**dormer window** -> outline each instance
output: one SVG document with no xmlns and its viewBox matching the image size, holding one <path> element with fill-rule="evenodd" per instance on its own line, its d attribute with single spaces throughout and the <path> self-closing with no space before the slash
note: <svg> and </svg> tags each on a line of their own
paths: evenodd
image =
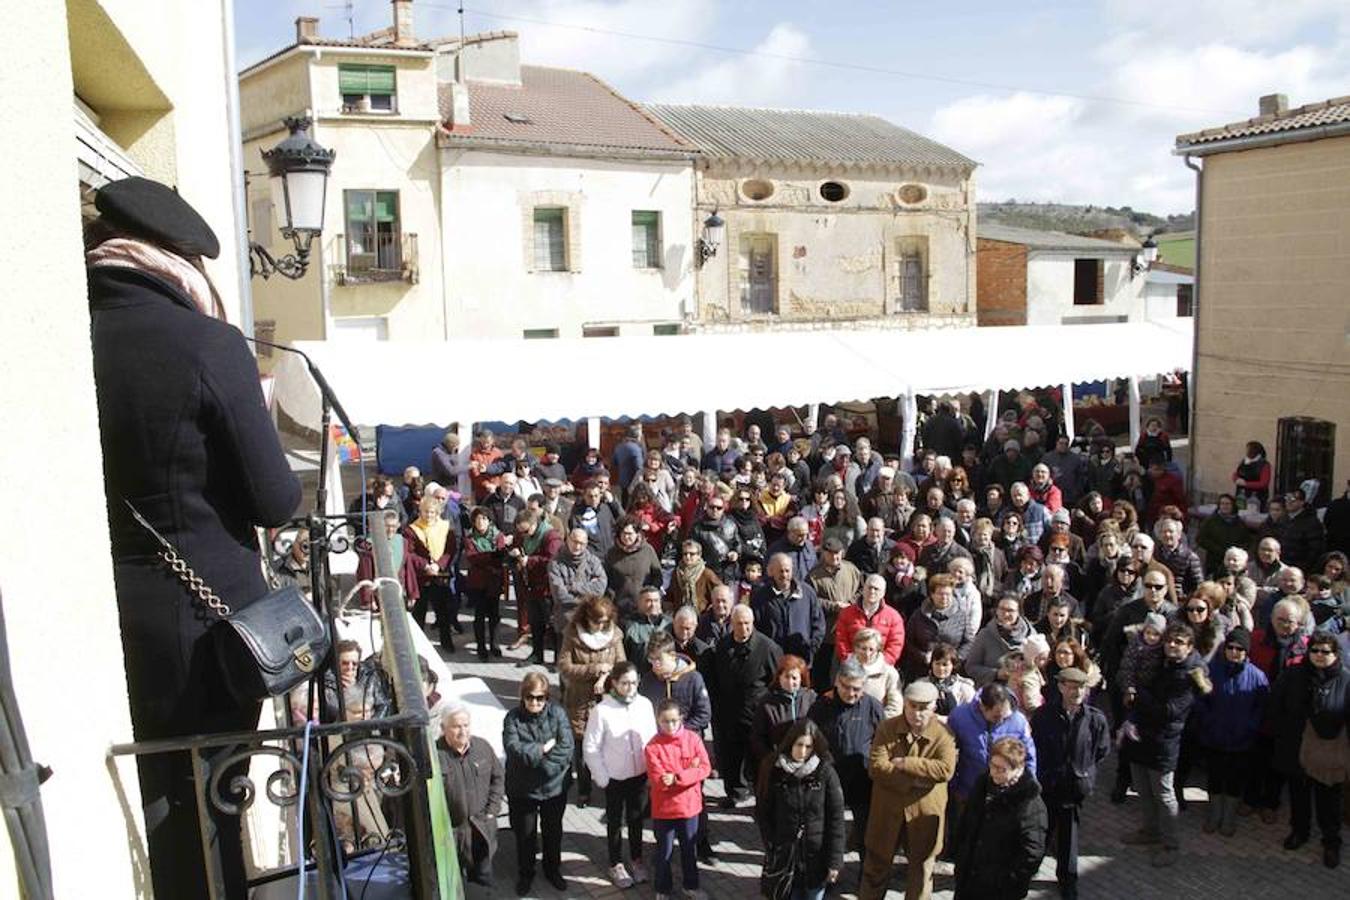
<svg viewBox="0 0 1350 900">
<path fill-rule="evenodd" d="M 343 64 L 339 66 L 339 87 L 342 98 L 342 111 L 348 113 L 392 113 L 396 111 L 396 83 L 395 68 L 391 66 Z"/>
</svg>

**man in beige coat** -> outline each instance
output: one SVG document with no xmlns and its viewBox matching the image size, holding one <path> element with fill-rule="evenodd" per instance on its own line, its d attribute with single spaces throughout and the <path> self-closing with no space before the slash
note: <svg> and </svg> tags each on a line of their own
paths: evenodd
<svg viewBox="0 0 1350 900">
<path fill-rule="evenodd" d="M 936 718 L 934 710 L 938 696 L 936 688 L 928 681 L 915 681 L 904 690 L 904 714 L 887 720 L 879 726 L 872 741 L 869 766 L 873 789 L 866 839 L 860 900 L 881 900 L 886 894 L 897 847 L 903 849 L 907 862 L 905 900 L 927 900 L 931 897 L 933 863 L 941 849 L 948 795 L 947 784 L 955 772 L 957 745 L 947 728 Z"/>
</svg>

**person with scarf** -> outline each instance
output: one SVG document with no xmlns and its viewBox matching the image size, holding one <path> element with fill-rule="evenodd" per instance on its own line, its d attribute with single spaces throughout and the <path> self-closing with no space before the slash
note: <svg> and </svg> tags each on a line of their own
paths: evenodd
<svg viewBox="0 0 1350 900">
<path fill-rule="evenodd" d="M 450 586 L 456 555 L 455 537 L 448 521 L 441 517 L 441 503 L 432 496 L 424 496 L 419 506 L 419 517 L 404 528 L 403 535 L 418 578 L 419 596 L 412 610 L 413 617 L 419 628 L 425 628 L 427 609 L 431 607 L 435 611 L 439 642 L 447 652 L 454 653 L 453 628 L 458 616 L 458 601 Z"/>
<path fill-rule="evenodd" d="M 639 692 L 639 671 L 632 661 L 616 662 L 607 679 L 605 696 L 591 709 L 583 738 L 583 755 L 594 784 L 605 791 L 606 830 L 610 882 L 620 890 L 648 881 L 649 875 L 643 862 L 642 837 L 648 786 L 644 747 L 656 734 L 655 713 L 651 701 Z M 626 825 L 630 850 L 626 866 L 622 853 L 622 836 Z"/>
<path fill-rule="evenodd" d="M 714 571 L 705 565 L 701 543 L 694 540 L 687 540 L 681 543 L 680 559 L 672 574 L 665 598 L 668 609 L 678 609 L 684 606 L 692 606 L 702 614 L 711 605 L 713 590 L 724 583 Z"/>
<path fill-rule="evenodd" d="M 1267 458 L 1266 450 L 1260 442 L 1251 441 L 1246 444 L 1245 454 L 1236 467 L 1232 475 L 1235 497 L 1245 500 L 1254 500 L 1258 509 L 1264 509 L 1268 501 L 1273 469 Z"/>
<path fill-rule="evenodd" d="M 542 859 L 545 878 L 557 891 L 566 892 L 569 887 L 561 872 L 562 822 L 572 773 L 573 735 L 563 708 L 551 701 L 548 676 L 541 669 L 525 673 L 519 688 L 519 705 L 507 711 L 503 725 L 503 746 L 505 757 L 505 781 L 510 827 L 515 838 L 517 871 L 516 893 L 524 897 L 530 892 L 536 871 L 538 838 L 542 831 Z"/>
<path fill-rule="evenodd" d="M 976 780 L 957 827 L 955 846 L 955 900 L 1018 900 L 1024 898 L 1045 854 L 1048 815 L 1030 758 L 1034 756 L 1031 746 L 1017 737 L 1002 737 L 992 743 L 987 768 Z"/>
<path fill-rule="evenodd" d="M 602 596 L 590 595 L 582 599 L 563 631 L 562 646 L 558 653 L 558 671 L 563 690 L 564 703 L 573 732 L 576 756 L 573 765 L 578 777 L 578 805 L 583 807 L 589 804 L 591 783 L 590 770 L 581 764 L 582 741 L 590 711 L 604 694 L 608 677 L 616 664 L 627 659 L 621 633 L 615 621 L 616 617 L 612 603 Z"/>
<path fill-rule="evenodd" d="M 822 900 L 828 885 L 836 883 L 842 866 L 845 843 L 844 799 L 839 777 L 833 766 L 828 743 L 817 725 L 809 719 L 799 719 L 789 727 L 762 763 L 758 782 L 755 818 L 765 849 L 760 885 L 762 895 L 776 900 Z"/>
<path fill-rule="evenodd" d="M 490 656 L 501 657 L 502 653 L 497 643 L 497 630 L 500 620 L 500 604 L 505 578 L 504 561 L 508 538 L 497 530 L 488 511 L 478 506 L 470 513 L 470 528 L 464 539 L 463 565 L 466 572 L 464 581 L 466 593 L 474 610 L 474 630 L 478 659 L 485 662 Z"/>
<path fill-rule="evenodd" d="M 515 593 L 520 632 L 517 645 L 529 637 L 533 649 L 528 659 L 517 664 L 543 666 L 545 646 L 550 625 L 549 602 L 548 564 L 557 553 L 562 543 L 562 536 L 534 511 L 526 509 L 513 523 L 514 533 L 507 549 L 507 556 Z"/>
<path fill-rule="evenodd" d="M 583 528 L 573 528 L 565 537 L 563 544 L 548 565 L 547 571 L 555 635 L 561 636 L 574 611 L 585 598 L 604 595 L 607 588 L 607 581 L 601 557 L 589 549 L 589 537 Z"/>
<path fill-rule="evenodd" d="M 983 686 L 992 682 L 998 673 L 1001 660 L 1009 653 L 1019 652 L 1033 630 L 1031 624 L 1023 617 L 1020 599 L 1014 595 L 1003 595 L 995 605 L 994 618 L 979 630 L 967 656 L 965 668 L 966 674 L 974 680 L 977 686 Z"/>
<path fill-rule="evenodd" d="M 1310 837 L 1314 805 L 1323 848 L 1323 862 L 1327 868 L 1338 868 L 1341 856 L 1342 796 L 1350 765 L 1350 750 L 1347 746 L 1347 723 L 1350 719 L 1350 670 L 1343 661 L 1336 636 L 1320 631 L 1308 641 L 1307 656 L 1300 664 L 1284 669 L 1271 690 L 1266 717 L 1275 736 L 1273 767 L 1288 779 L 1291 809 L 1289 834 L 1282 843 L 1285 850 L 1298 850 Z"/>
<path fill-rule="evenodd" d="M 763 760 L 772 754 L 789 727 L 806 716 L 818 696 L 810 686 L 810 670 L 799 656 L 785 653 L 779 660 L 771 688 L 764 696 L 755 711 L 749 738 L 752 767 L 755 772 Z"/>
<path fill-rule="evenodd" d="M 406 603 L 412 607 L 420 595 L 416 570 L 411 555 L 406 552 L 406 543 L 401 532 L 400 518 L 395 510 L 387 510 L 383 516 L 392 564 Z M 375 579 L 375 565 L 372 545 L 366 541 L 358 541 L 356 545 L 358 558 L 356 576 L 358 582 Z M 367 587 L 361 590 L 361 604 L 364 609 L 373 610 L 378 608 L 378 594 L 376 589 Z M 305 580 L 298 582 L 303 589 L 307 586 L 308 574 L 306 564 Z"/>
</svg>

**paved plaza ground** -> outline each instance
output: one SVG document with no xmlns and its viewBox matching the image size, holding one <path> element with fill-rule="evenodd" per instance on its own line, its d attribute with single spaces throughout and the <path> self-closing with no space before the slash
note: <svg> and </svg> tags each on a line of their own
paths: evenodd
<svg viewBox="0 0 1350 900">
<path fill-rule="evenodd" d="M 1132 793 L 1125 805 L 1111 805 L 1106 795 L 1114 766 L 1114 754 L 1098 783 L 1104 788 L 1090 801 L 1083 815 L 1080 896 L 1085 900 L 1110 897 L 1149 900 L 1156 898 L 1304 898 L 1308 900 L 1350 896 L 1350 875 L 1345 868 L 1330 871 L 1323 866 L 1317 835 L 1299 852 L 1285 852 L 1280 845 L 1287 832 L 1287 804 L 1277 824 L 1265 825 L 1255 816 L 1241 820 L 1238 834 L 1231 838 L 1202 834 L 1206 792 L 1194 786 L 1186 793 L 1191 805 L 1182 816 L 1182 857 L 1169 869 L 1154 869 L 1149 862 L 1149 848 L 1126 847 L 1119 836 L 1139 827 L 1139 802 Z M 576 807 L 574 786 L 564 821 L 563 872 L 570 885 L 565 893 L 555 892 L 539 874 L 531 896 L 542 898 L 577 897 L 613 898 L 653 896 L 650 883 L 619 891 L 607 881 L 603 792 L 596 788 L 590 807 Z M 758 897 L 762 845 L 749 808 L 724 812 L 713 803 L 710 814 L 714 848 L 721 861 L 701 868 L 702 886 L 713 899 Z M 480 664 L 473 652 L 469 614 L 465 616 L 466 635 L 457 642 L 459 651 L 444 657 L 456 676 L 483 678 L 507 709 L 516 704 L 518 680 L 523 671 L 514 664 L 526 653 L 507 651 L 506 659 Z M 491 890 L 467 884 L 469 898 L 513 897 L 516 873 L 515 844 L 503 811 L 495 869 L 497 885 Z M 1032 887 L 1031 898 L 1057 898 L 1053 858 L 1046 858 Z M 855 898 L 859 872 L 857 853 L 847 854 L 839 891 L 828 896 Z M 934 898 L 952 898 L 953 887 L 950 864 L 938 863 Z M 903 871 L 898 863 L 889 897 L 903 897 Z M 706 787 L 709 798 L 722 797 L 721 782 L 713 778 Z M 502 635 L 515 635 L 514 623 L 502 622 Z M 1191 780 L 1198 784 L 1204 777 L 1198 772 Z M 651 829 L 646 832 L 649 858 Z"/>
</svg>

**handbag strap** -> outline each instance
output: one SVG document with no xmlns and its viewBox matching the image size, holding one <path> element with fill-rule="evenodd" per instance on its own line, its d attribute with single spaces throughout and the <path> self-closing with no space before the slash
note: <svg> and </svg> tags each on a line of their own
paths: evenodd
<svg viewBox="0 0 1350 900">
<path fill-rule="evenodd" d="M 184 585 L 192 595 L 199 599 L 204 606 L 223 620 L 231 616 L 232 610 L 218 594 L 200 578 L 173 545 L 150 524 L 128 500 L 122 499 L 135 521 L 153 537 L 161 546 L 158 556 Z"/>
</svg>

